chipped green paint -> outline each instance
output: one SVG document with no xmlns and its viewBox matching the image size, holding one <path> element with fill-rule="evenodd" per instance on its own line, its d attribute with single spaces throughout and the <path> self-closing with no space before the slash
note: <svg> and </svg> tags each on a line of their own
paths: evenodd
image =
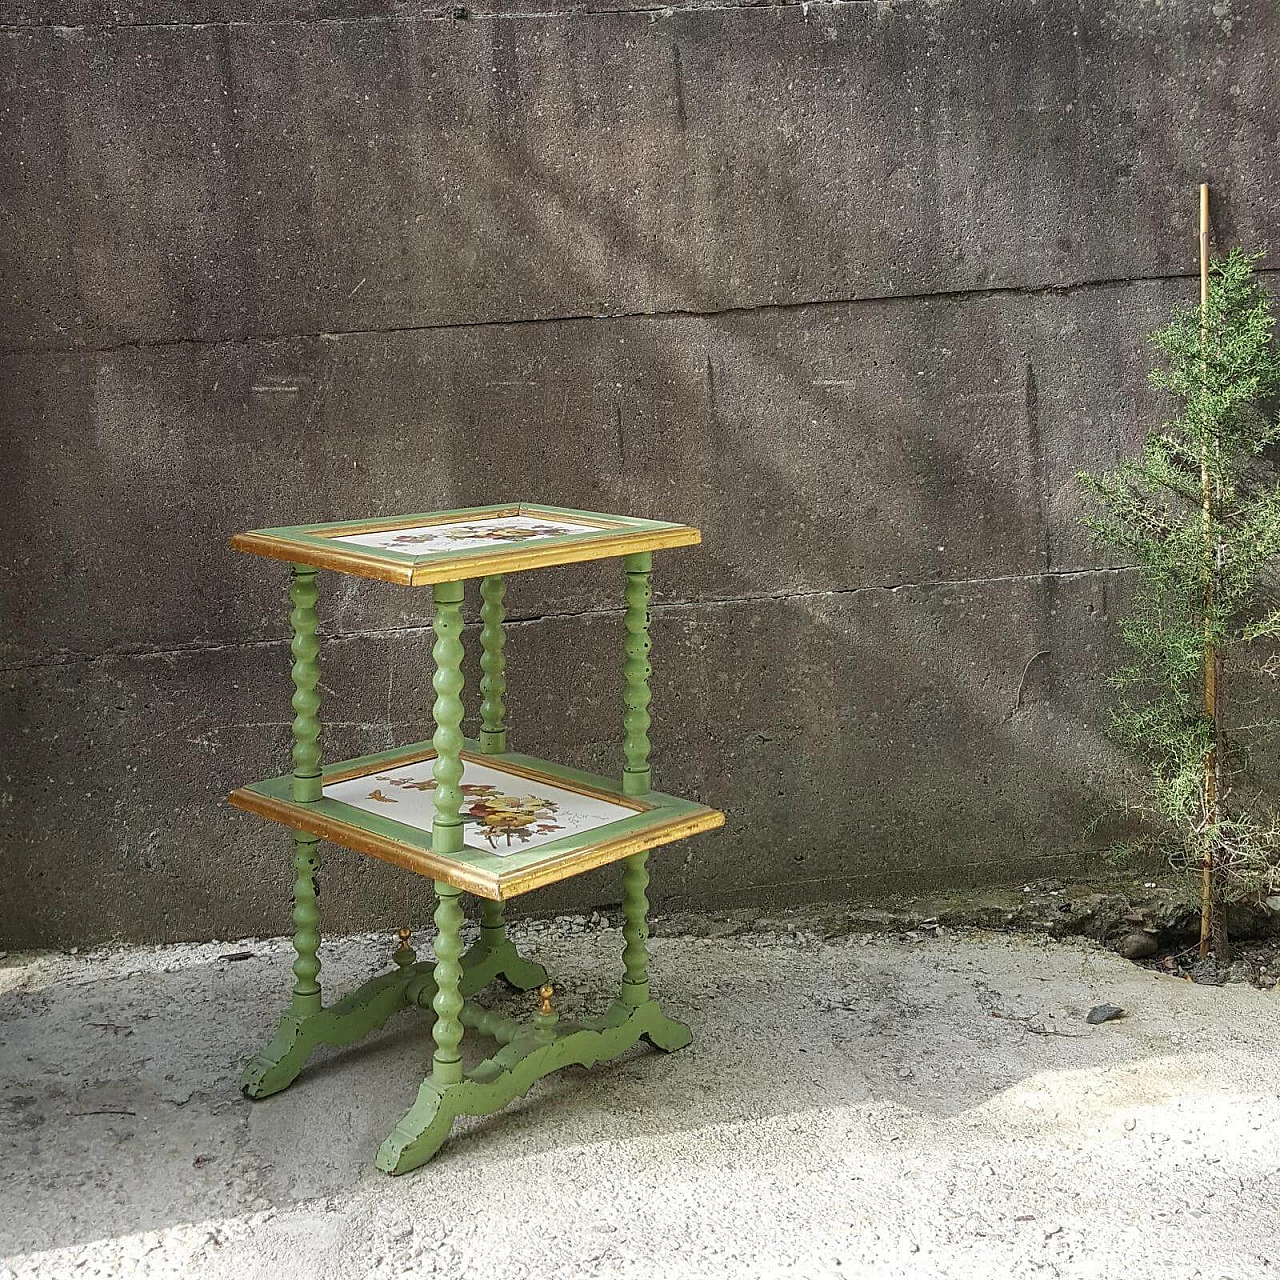
<svg viewBox="0 0 1280 1280">
<path fill-rule="evenodd" d="M 317 569 L 295 564 L 292 568 L 289 595 L 291 606 L 290 621 L 292 633 L 291 652 L 294 660 L 291 670 L 294 691 L 291 704 L 294 712 L 292 757 L 294 765 L 292 794 L 295 801 L 308 802 L 318 800 L 321 794 L 320 699 L 317 689 L 319 678 L 318 657 L 319 653 L 317 601 L 318 597 Z"/>
<path fill-rule="evenodd" d="M 320 913 L 317 899 L 319 862 L 317 851 L 318 838 L 295 832 L 294 841 L 293 945 L 296 955 L 292 967 L 294 978 L 291 1006 L 294 1013 L 301 1016 L 319 1011 L 322 1006 L 322 995 L 319 979 L 321 964 L 319 957 L 320 933 Z"/>
<path fill-rule="evenodd" d="M 624 976 L 620 1000 L 629 1007 L 638 1007 L 649 998 L 647 941 L 649 937 L 647 887 L 649 880 L 647 865 L 647 853 L 639 853 L 623 861 L 623 896 Z"/>
<path fill-rule="evenodd" d="M 587 1067 L 619 1056 L 642 1039 L 665 1052 L 677 1051 L 692 1042 L 688 1027 L 666 1016 L 655 1002 L 649 1001 L 632 1010 L 616 1004 L 605 1016 L 583 1026 L 561 1025 L 549 1043 L 539 1042 L 536 1031 L 522 1033 L 458 1082 L 442 1088 L 430 1077 L 422 1083 L 416 1101 L 379 1149 L 376 1167 L 393 1175 L 407 1172 L 429 1161 L 448 1136 L 454 1120 L 460 1115 L 479 1116 L 495 1113 L 528 1092 L 539 1079 L 572 1064 Z"/>
<path fill-rule="evenodd" d="M 462 953 L 461 928 L 464 916 L 459 902 L 461 891 L 438 880 L 435 884 L 438 904 L 434 919 L 436 928 L 434 980 L 436 992 L 432 1005 L 436 1015 L 433 1036 L 437 1046 L 434 1054 L 431 1079 L 440 1086 L 458 1082 L 462 1077 L 460 1045 L 463 1029 L 460 1017 L 463 1001 L 460 988 L 462 973 L 460 961 Z"/>
<path fill-rule="evenodd" d="M 322 783 L 320 738 L 319 655 L 316 570 L 303 566 L 292 566 L 290 583 L 292 654 L 293 759 L 292 796 L 297 802 L 313 802 L 320 799 Z M 323 1004 L 319 977 L 320 913 L 317 900 L 318 838 L 296 830 L 293 837 L 294 849 L 293 941 L 296 957 L 292 967 L 295 978 L 291 1006 L 297 1017 L 318 1012 Z"/>
</svg>

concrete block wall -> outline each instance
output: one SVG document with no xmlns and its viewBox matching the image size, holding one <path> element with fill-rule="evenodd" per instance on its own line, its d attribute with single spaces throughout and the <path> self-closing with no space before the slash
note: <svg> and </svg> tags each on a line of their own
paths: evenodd
<svg viewBox="0 0 1280 1280">
<path fill-rule="evenodd" d="M 10 945 L 244 935 L 287 930 L 288 837 L 221 802 L 235 784 L 285 769 L 289 718 L 284 574 L 227 547 L 239 528 L 524 498 L 698 523 L 705 546 L 658 557 L 655 633 L 655 781 L 728 810 L 727 829 L 655 856 L 653 898 L 661 906 L 773 903 L 1087 871 L 1092 850 L 1082 828 L 1114 789 L 1101 709 L 1128 575 L 1081 536 L 1074 473 L 1126 450 L 1162 408 L 1147 389 L 1145 334 L 1195 288 L 1195 184 L 1212 182 L 1219 241 L 1267 248 L 1277 239 L 1280 13 L 1270 1 L 1113 0 L 598 7 L 545 0 L 443 7 L 378 0 L 5 0 L 0 6 L 0 412 L 2 416 L 0 821 L 7 871 L 0 930 Z M 520 748 L 610 771 L 619 733 L 620 571 L 609 565 L 543 573 L 512 583 L 512 734 Z M 429 602 L 423 593 L 333 578 L 323 583 L 325 746 L 331 759 L 422 737 L 429 708 Z M 327 927 L 342 930 L 426 919 L 424 886 L 371 861 L 330 849 L 322 887 Z M 541 909 L 616 902 L 616 876 L 602 872 L 539 897 Z"/>
</svg>

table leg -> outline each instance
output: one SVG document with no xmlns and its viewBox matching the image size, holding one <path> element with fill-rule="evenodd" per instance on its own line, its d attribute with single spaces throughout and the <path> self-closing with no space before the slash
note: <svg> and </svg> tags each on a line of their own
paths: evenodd
<svg viewBox="0 0 1280 1280">
<path fill-rule="evenodd" d="M 630 555 L 624 561 L 625 581 L 624 648 L 623 793 L 641 797 L 650 790 L 650 706 L 651 648 L 650 623 L 652 554 L 647 552 Z M 641 852 L 623 860 L 624 976 L 617 1006 L 624 1010 L 647 1010 L 653 1017 L 643 1036 L 657 1047 L 673 1052 L 691 1042 L 690 1028 L 666 1016 L 650 998 L 648 975 L 648 852 Z"/>
<path fill-rule="evenodd" d="M 651 700 L 649 681 L 651 673 L 650 605 L 652 596 L 651 581 L 652 554 L 645 552 L 626 556 L 625 561 L 625 633 L 623 747 L 624 765 L 622 777 L 623 790 L 626 795 L 641 796 L 650 790 L 650 741 L 647 734 L 652 720 L 648 710 Z"/>
<path fill-rule="evenodd" d="M 463 585 L 460 581 L 434 584 L 433 591 L 435 606 L 433 628 L 436 639 L 432 651 L 435 668 L 432 683 L 436 694 L 433 710 L 435 725 L 432 741 L 436 754 L 432 772 L 436 784 L 433 795 L 432 849 L 439 854 L 457 854 L 463 847 L 463 821 L 460 814 L 462 795 L 460 788 L 463 766 L 460 755 L 464 740 L 461 728 L 464 712 L 461 696 L 464 685 L 463 671 L 462 614 Z"/>
<path fill-rule="evenodd" d="M 428 1160 L 446 1137 L 454 1116 L 441 1112 L 441 1096 L 464 1078 L 461 1057 L 463 995 L 460 989 L 463 971 L 460 959 L 462 955 L 460 889 L 437 880 L 435 886 L 437 897 L 433 1008 L 436 1015 L 433 1031 L 435 1046 L 431 1071 L 420 1087 L 416 1101 L 380 1147 L 376 1164 L 388 1172 L 399 1172 Z M 464 768 L 461 761 L 463 705 L 462 582 L 438 583 L 433 588 L 435 607 L 433 627 L 436 638 L 432 653 L 435 664 L 433 685 L 436 695 L 433 711 L 436 728 L 431 742 L 435 748 L 432 841 L 434 851 L 454 854 L 463 847 L 460 782 Z"/>
<path fill-rule="evenodd" d="M 290 587 L 293 667 L 290 674 L 295 687 L 291 705 L 295 713 L 292 728 L 294 765 L 292 787 L 294 801 L 315 802 L 322 794 L 320 734 L 319 658 L 317 570 L 309 567 L 293 566 Z M 320 917 L 318 902 L 318 837 L 295 831 L 294 936 L 295 959 L 292 1011 L 300 1016 L 319 1011 L 322 1005 L 318 958 Z"/>
<path fill-rule="evenodd" d="M 623 952 L 624 972 L 620 1000 L 630 1008 L 638 1007 L 649 999 L 647 939 L 649 935 L 647 888 L 649 877 L 647 866 L 648 852 L 641 852 L 624 860 L 622 877 L 623 891 L 622 903 L 624 948 Z"/>
<path fill-rule="evenodd" d="M 293 914 L 294 978 L 290 1011 L 283 1018 L 272 1041 L 245 1069 L 241 1085 L 250 1096 L 259 1097 L 283 1088 L 295 1078 L 305 1060 L 299 1032 L 304 1020 L 322 1010 L 322 994 L 319 978 L 320 913 L 318 903 L 318 838 L 300 831 L 293 832 L 295 880 Z M 292 656 L 293 760 L 292 798 L 303 803 L 318 801 L 322 794 L 320 698 L 317 689 L 319 681 L 318 601 L 317 570 L 311 566 L 293 565 L 289 590 Z"/>
<path fill-rule="evenodd" d="M 507 751 L 507 730 L 505 720 L 506 668 L 505 655 L 505 581 L 501 575 L 490 575 L 481 579 L 481 665 L 482 675 L 480 683 L 481 700 L 480 711 L 481 722 L 480 743 L 485 753 L 499 753 Z"/>
<path fill-rule="evenodd" d="M 462 1079 L 461 1044 L 463 1028 L 460 1018 L 463 1002 L 461 991 L 462 968 L 459 962 L 462 952 L 461 930 L 463 914 L 459 901 L 462 891 L 442 882 L 435 882 L 437 896 L 434 980 L 436 989 L 432 1004 L 436 1016 L 433 1031 L 436 1048 L 433 1055 L 431 1080 L 440 1089 Z"/>
<path fill-rule="evenodd" d="M 497 754 L 507 751 L 505 631 L 505 581 L 501 575 L 490 575 L 481 579 L 481 663 L 480 746 L 485 754 Z M 463 961 L 464 969 L 475 974 L 478 985 L 484 986 L 499 975 L 517 990 L 530 990 L 547 982 L 547 973 L 542 966 L 521 957 L 507 937 L 503 902 L 480 899 L 481 935 Z"/>
<path fill-rule="evenodd" d="M 691 1043 L 692 1033 L 688 1026 L 666 1015 L 649 994 L 648 955 L 648 903 L 646 889 L 648 884 L 647 853 L 642 852 L 625 859 L 623 865 L 623 896 L 624 974 L 618 999 L 606 1019 L 615 1023 L 623 1019 L 637 1018 L 638 1033 L 652 1045 L 667 1052 L 675 1052 Z"/>
</svg>

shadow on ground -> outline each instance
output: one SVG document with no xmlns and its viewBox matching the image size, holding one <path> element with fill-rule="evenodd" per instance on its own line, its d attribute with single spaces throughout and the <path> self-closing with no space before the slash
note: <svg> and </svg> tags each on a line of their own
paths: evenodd
<svg viewBox="0 0 1280 1280">
<path fill-rule="evenodd" d="M 723 939 L 655 938 L 654 991 L 695 1029 L 695 1045 L 677 1056 L 642 1050 L 606 1067 L 551 1076 L 502 1116 L 465 1123 L 428 1168 L 394 1181 L 372 1170 L 374 1150 L 412 1099 L 431 1049 L 427 1020 L 409 1015 L 363 1046 L 321 1056 L 287 1093 L 252 1105 L 238 1095 L 237 1074 L 283 1005 L 289 953 L 281 941 L 14 958 L 0 973 L 4 1128 L 0 1244 L 14 1275 L 61 1276 L 88 1259 L 91 1275 L 419 1275 L 410 1262 L 430 1258 L 443 1274 L 500 1276 L 664 1274 L 663 1257 L 702 1257 L 698 1273 L 780 1274 L 786 1259 L 809 1258 L 797 1275 L 825 1275 L 841 1256 L 877 1263 L 927 1247 L 1026 1250 L 1025 1223 L 1053 1220 L 1036 1248 L 1059 1250 L 1080 1220 L 1081 1241 L 1102 1239 L 1116 1213 L 1152 1228 L 1150 1217 L 1229 1181 L 1243 1241 L 1255 1183 L 1261 1222 L 1272 1165 L 1261 1138 L 1280 1116 L 1269 1066 L 1280 1023 L 1276 1002 L 1251 988 L 1210 990 L 1147 973 L 1092 947 L 996 937 L 866 938 L 828 943 L 789 931 Z M 569 1017 L 602 1006 L 617 968 L 618 933 L 562 922 L 519 924 L 527 949 L 557 973 Z M 365 936 L 330 943 L 325 975 L 335 995 L 382 966 L 389 941 Z M 1091 1028 L 1083 1014 L 1106 999 L 1130 1010 L 1122 1021 Z M 1198 1172 L 1190 1184 L 1178 1170 L 1188 1160 Z"/>
</svg>

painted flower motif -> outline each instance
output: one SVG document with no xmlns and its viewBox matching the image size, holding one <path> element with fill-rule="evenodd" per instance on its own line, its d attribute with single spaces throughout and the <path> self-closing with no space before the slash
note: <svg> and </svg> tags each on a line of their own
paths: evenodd
<svg viewBox="0 0 1280 1280">
<path fill-rule="evenodd" d="M 564 825 L 552 820 L 558 810 L 557 802 L 535 794 L 520 796 L 501 793 L 496 785 L 476 783 L 459 786 L 464 798 L 460 811 L 464 822 L 475 825 L 493 849 L 502 841 L 509 847 L 515 842 L 527 842 L 533 835 L 545 835 L 564 830 Z M 438 786 L 434 779 L 417 780 L 391 775 L 376 775 L 376 780 L 405 790 L 432 791 Z M 395 799 L 376 789 L 368 797 L 385 803 L 396 803 Z"/>
<path fill-rule="evenodd" d="M 515 542 L 530 539 L 560 536 L 565 530 L 545 525 L 536 525 L 532 527 L 518 528 L 475 529 L 468 531 L 460 529 L 445 536 L 451 541 L 456 541 L 480 539 L 496 542 Z"/>
<path fill-rule="evenodd" d="M 436 787 L 435 779 L 415 780 L 409 777 L 399 778 L 389 775 L 376 775 L 377 780 L 406 790 L 429 791 Z"/>
<path fill-rule="evenodd" d="M 550 525 L 534 525 L 530 527 L 491 527 L 463 524 L 462 525 L 435 527 L 416 532 L 399 534 L 391 539 L 389 546 L 393 548 L 408 548 L 436 542 L 451 543 L 470 541 L 479 541 L 503 543 L 559 536 L 565 531 Z"/>
<path fill-rule="evenodd" d="M 555 802 L 537 795 L 516 796 L 499 793 L 494 786 L 473 789 L 484 794 L 478 795 L 463 810 L 464 821 L 474 822 L 492 848 L 496 848 L 501 839 L 509 848 L 514 841 L 526 842 L 535 834 L 544 834 L 562 829 L 560 825 L 548 820 L 558 811 Z"/>
</svg>

